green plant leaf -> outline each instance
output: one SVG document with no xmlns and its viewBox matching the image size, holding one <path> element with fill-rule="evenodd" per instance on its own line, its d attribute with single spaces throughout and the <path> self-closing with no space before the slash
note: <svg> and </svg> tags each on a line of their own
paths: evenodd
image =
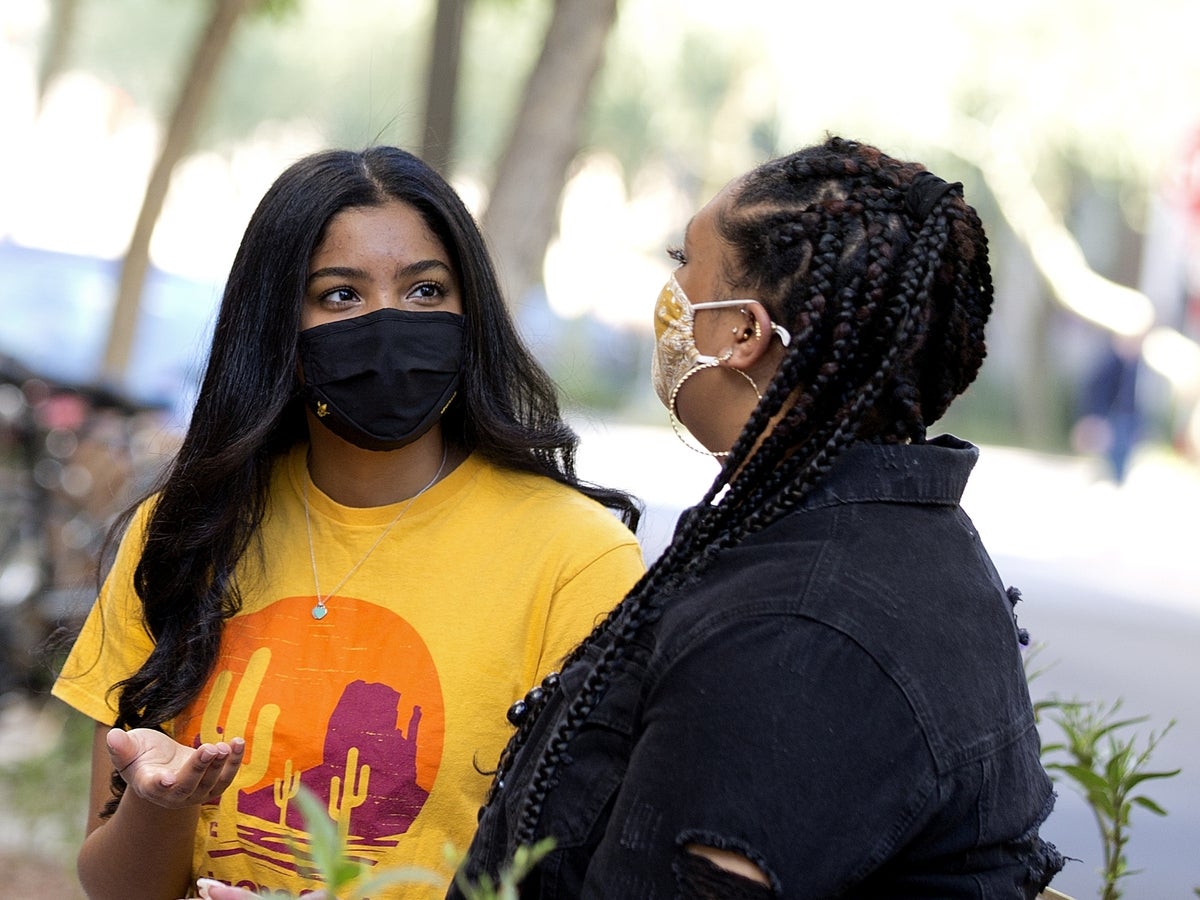
<svg viewBox="0 0 1200 900">
<path fill-rule="evenodd" d="M 1175 724 L 1174 719 L 1160 732 L 1151 732 L 1139 751 L 1137 733 L 1125 739 L 1121 731 L 1148 721 L 1146 716 L 1116 718 L 1123 701 L 1119 699 L 1110 704 L 1067 702 L 1058 701 L 1042 708 L 1054 711 L 1047 718 L 1061 729 L 1065 741 L 1043 744 L 1042 755 L 1060 754 L 1066 758 L 1043 763 L 1048 772 L 1065 774 L 1084 797 L 1094 814 L 1102 841 L 1104 866 L 1098 871 L 1104 880 L 1099 893 L 1103 900 L 1116 900 L 1122 896 L 1120 883 L 1138 871 L 1129 869 L 1124 851 L 1128 843 L 1132 809 L 1140 807 L 1162 816 L 1167 812 L 1153 800 L 1144 796 L 1131 796 L 1133 789 L 1144 781 L 1173 777 L 1181 770 L 1144 771 L 1148 761 L 1162 738 Z"/>
<path fill-rule="evenodd" d="M 546 838 L 533 845 L 518 847 L 509 863 L 500 870 L 498 881 L 494 881 L 487 873 L 482 874 L 476 883 L 467 878 L 461 867 L 461 856 L 453 856 L 448 848 L 446 852 L 448 860 L 458 859 L 460 866 L 454 877 L 455 884 L 468 900 L 517 900 L 519 884 L 555 846 L 554 838 Z"/>
<path fill-rule="evenodd" d="M 305 785 L 300 785 L 295 800 L 300 809 L 311 842 L 307 852 L 298 846 L 293 848 L 299 858 L 310 860 L 313 872 L 334 896 L 344 886 L 360 876 L 364 870 L 364 866 L 346 859 L 344 844 L 338 838 L 336 826 L 319 799 Z"/>
<path fill-rule="evenodd" d="M 1131 803 L 1135 804 L 1148 810 L 1160 816 L 1167 816 L 1167 811 L 1158 804 L 1149 798 L 1144 796 L 1139 796 L 1132 798 Z"/>
<path fill-rule="evenodd" d="M 1094 772 L 1086 766 L 1075 764 L 1054 764 L 1054 768 L 1062 770 L 1089 791 L 1096 791 L 1102 794 L 1107 791 L 1108 785 L 1104 778 Z"/>
<path fill-rule="evenodd" d="M 1105 767 L 1105 779 L 1109 784 L 1120 785 L 1126 776 L 1131 749 L 1129 745 L 1118 746 L 1110 743 L 1110 758 Z"/>
<path fill-rule="evenodd" d="M 1143 716 L 1106 723 L 1100 726 L 1098 731 L 1095 732 L 1097 738 L 1103 737 L 1116 731 L 1132 725 L 1139 724 L 1146 721 L 1148 717 Z"/>
<path fill-rule="evenodd" d="M 372 876 L 355 887 L 351 895 L 352 900 L 366 896 L 392 885 L 401 883 L 410 884 L 427 884 L 437 887 L 444 887 L 446 882 L 445 878 L 431 871 L 420 867 L 411 866 L 388 869 Z"/>
<path fill-rule="evenodd" d="M 1147 780 L 1169 778 L 1178 775 L 1183 770 L 1178 769 L 1167 771 L 1139 773 L 1130 777 L 1127 782 L 1127 787 L 1131 788 L 1142 782 Z"/>
</svg>

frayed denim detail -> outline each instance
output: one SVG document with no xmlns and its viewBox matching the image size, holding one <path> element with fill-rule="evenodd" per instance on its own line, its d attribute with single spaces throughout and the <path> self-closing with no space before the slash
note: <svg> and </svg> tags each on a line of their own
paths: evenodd
<svg viewBox="0 0 1200 900">
<path fill-rule="evenodd" d="M 685 861 L 689 857 L 707 862 L 730 879 L 736 879 L 736 883 L 756 884 L 765 891 L 769 890 L 772 896 L 782 896 L 782 887 L 777 876 L 761 854 L 743 842 L 711 831 L 690 829 L 680 833 L 675 842 L 679 853 L 675 867 L 677 879 L 681 876 L 681 860 Z M 710 861 L 686 849 L 690 844 L 705 846 L 737 854 L 744 857 L 756 866 L 769 883 L 769 888 L 765 885 L 759 885 L 751 880 L 717 866 Z"/>
<path fill-rule="evenodd" d="M 1039 828 L 1052 812 L 1057 796 L 1056 792 L 1051 792 L 1048 796 L 1038 820 L 1016 843 L 1017 847 L 1028 848 L 1019 853 L 1021 859 L 1027 866 L 1026 884 L 1035 886 L 1039 894 L 1064 867 L 1068 858 L 1058 851 L 1055 845 L 1039 837 Z"/>
<path fill-rule="evenodd" d="M 1023 647 L 1027 647 L 1030 643 L 1030 636 L 1028 630 L 1019 626 L 1016 613 L 1016 605 L 1022 598 L 1022 594 L 1020 590 L 1013 586 L 1006 587 L 1006 595 L 1013 609 L 1013 619 L 1017 629 L 1018 642 Z"/>
<path fill-rule="evenodd" d="M 651 847 L 662 823 L 662 814 L 652 804 L 637 800 L 633 805 L 620 831 L 619 844 L 624 849 L 635 851 L 645 851 Z"/>
<path fill-rule="evenodd" d="M 676 880 L 676 897 L 680 900 L 773 900 L 780 896 L 766 885 L 724 869 L 706 858 L 696 854 L 684 852 L 677 858 L 672 867 Z"/>
</svg>

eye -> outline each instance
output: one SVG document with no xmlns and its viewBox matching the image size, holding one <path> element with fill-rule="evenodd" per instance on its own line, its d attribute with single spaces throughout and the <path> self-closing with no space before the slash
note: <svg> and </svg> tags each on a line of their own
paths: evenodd
<svg viewBox="0 0 1200 900">
<path fill-rule="evenodd" d="M 686 264 L 687 260 L 682 247 L 674 246 L 668 248 L 666 252 L 669 258 L 682 265 Z"/>
<path fill-rule="evenodd" d="M 342 309 L 353 304 L 358 300 L 358 296 L 352 288 L 346 287 L 339 287 L 323 292 L 318 298 L 318 302 L 322 305 L 336 309 Z"/>
<path fill-rule="evenodd" d="M 439 301 L 444 298 L 447 294 L 446 288 L 440 283 L 435 281 L 426 281 L 416 285 L 406 294 L 406 299 L 420 301 Z"/>
</svg>

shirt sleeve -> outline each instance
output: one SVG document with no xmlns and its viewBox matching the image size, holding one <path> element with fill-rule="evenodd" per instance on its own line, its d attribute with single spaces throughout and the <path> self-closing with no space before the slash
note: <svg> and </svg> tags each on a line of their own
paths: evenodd
<svg viewBox="0 0 1200 900">
<path fill-rule="evenodd" d="M 628 539 L 611 546 L 558 588 L 551 603 L 538 666 L 538 679 L 558 668 L 563 659 L 624 597 L 646 570 L 640 548 L 631 535 Z"/>
<path fill-rule="evenodd" d="M 53 695 L 97 722 L 111 725 L 116 719 L 116 694 L 111 690 L 116 683 L 127 678 L 139 669 L 153 649 L 153 640 L 144 626 L 141 603 L 133 586 L 133 575 L 143 547 L 147 510 L 145 503 L 133 517 L 119 546 L 114 563 L 52 689 Z"/>
<path fill-rule="evenodd" d="M 864 650 L 841 632 L 809 620 L 772 614 L 713 629 L 663 668 L 647 698 L 640 731 L 606 831 L 587 875 L 590 884 L 602 885 L 620 871 L 653 872 L 657 886 L 679 889 L 688 869 L 685 847 L 694 843 L 731 851 L 750 859 L 765 874 L 776 895 L 797 898 L 838 896 L 887 859 L 927 804 L 935 786 L 933 762 L 921 729 L 901 689 Z"/>
</svg>

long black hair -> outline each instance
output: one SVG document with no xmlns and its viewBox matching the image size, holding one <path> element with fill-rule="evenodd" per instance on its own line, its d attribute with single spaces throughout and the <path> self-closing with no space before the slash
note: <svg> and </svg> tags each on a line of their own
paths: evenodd
<svg viewBox="0 0 1200 900">
<path fill-rule="evenodd" d="M 867 145 L 836 137 L 764 164 L 736 182 L 716 221 L 716 231 L 728 249 L 722 274 L 733 296 L 755 296 L 793 336 L 783 362 L 701 503 L 685 513 L 670 545 L 616 609 L 571 656 L 568 665 L 595 647 L 594 663 L 539 755 L 523 763 L 535 767 L 516 822 L 515 845 L 532 842 L 544 801 L 574 735 L 604 693 L 611 673 L 644 626 L 658 619 L 664 599 L 677 588 L 698 578 L 717 555 L 796 509 L 846 448 L 858 442 L 923 443 L 927 429 L 974 379 L 985 357 L 984 328 L 991 310 L 993 289 L 985 234 L 979 216 L 962 198 L 961 185 L 951 185 L 925 172 L 923 165 L 898 161 Z M 502 756 L 492 797 L 524 744 L 536 715 L 526 715 Z"/>
<path fill-rule="evenodd" d="M 310 258 L 331 219 L 342 209 L 380 205 L 392 199 L 412 205 L 446 249 L 463 288 L 465 340 L 462 388 L 441 422 L 447 440 L 500 466 L 541 475 L 570 486 L 614 510 L 634 530 L 641 510 L 628 494 L 580 482 L 574 469 L 578 437 L 561 418 L 554 384 L 529 353 L 515 329 L 478 226 L 454 190 L 435 171 L 411 153 L 392 147 L 376 147 L 361 153 L 341 150 L 317 153 L 292 164 L 270 187 L 249 221 L 226 284 L 200 392 L 182 446 L 153 498 L 134 583 L 155 648 L 139 670 L 119 685 L 117 727 L 160 726 L 182 711 L 201 689 L 217 659 L 223 622 L 242 607 L 235 572 L 263 520 L 274 461 L 308 433 L 297 391 L 297 339 Z M 119 797 L 124 782 L 114 774 L 114 790 Z"/>
</svg>

